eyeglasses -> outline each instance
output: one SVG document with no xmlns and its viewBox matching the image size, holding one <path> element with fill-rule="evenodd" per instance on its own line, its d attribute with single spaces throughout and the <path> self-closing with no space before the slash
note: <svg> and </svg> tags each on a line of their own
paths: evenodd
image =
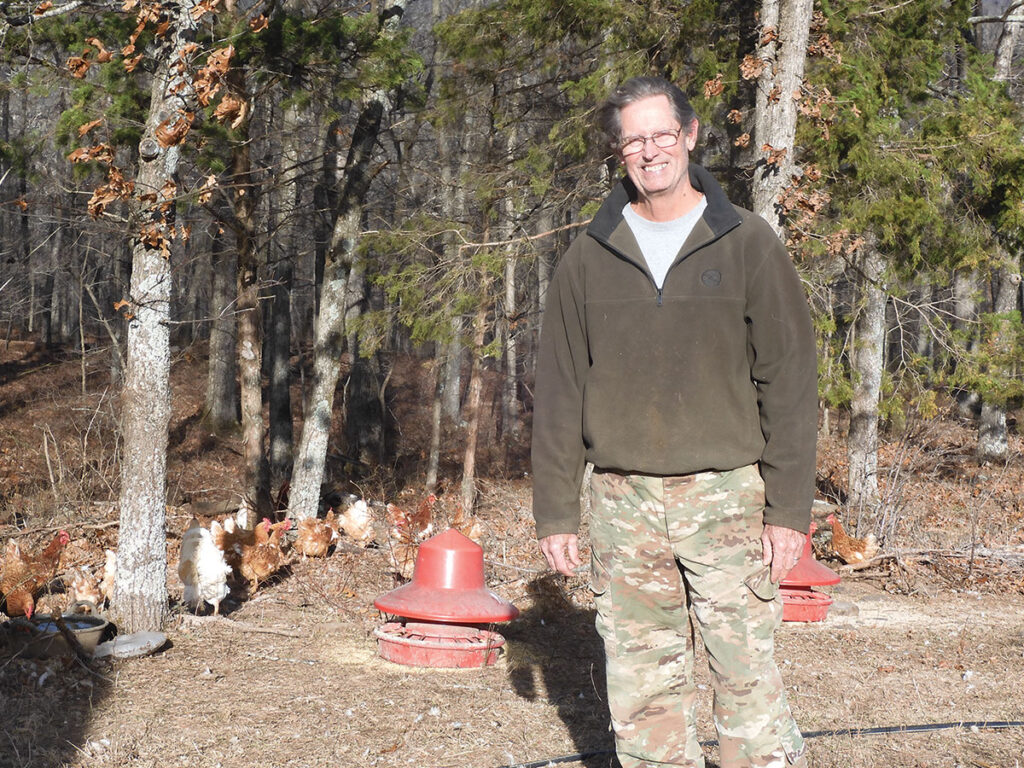
<svg viewBox="0 0 1024 768">
<path fill-rule="evenodd" d="M 633 156 L 643 151 L 648 140 L 653 141 L 658 148 L 669 148 L 676 144 L 683 128 L 657 131 L 648 136 L 632 136 L 624 138 L 618 143 L 617 147 L 622 156 Z"/>
</svg>

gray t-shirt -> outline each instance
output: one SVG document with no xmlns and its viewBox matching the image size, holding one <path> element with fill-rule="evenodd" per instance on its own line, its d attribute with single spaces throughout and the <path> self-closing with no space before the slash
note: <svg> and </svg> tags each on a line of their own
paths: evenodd
<svg viewBox="0 0 1024 768">
<path fill-rule="evenodd" d="M 656 222 L 643 218 L 634 212 L 629 203 L 623 208 L 623 216 L 634 235 L 651 272 L 657 287 L 661 289 L 668 271 L 683 244 L 708 205 L 704 196 L 690 212 L 679 218 L 665 222 Z"/>
</svg>

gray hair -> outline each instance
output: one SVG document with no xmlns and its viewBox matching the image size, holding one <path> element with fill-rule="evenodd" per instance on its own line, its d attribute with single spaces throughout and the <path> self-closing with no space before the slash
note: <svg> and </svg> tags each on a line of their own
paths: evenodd
<svg viewBox="0 0 1024 768">
<path fill-rule="evenodd" d="M 666 96 L 680 125 L 687 134 L 697 115 L 687 97 L 679 87 L 662 77 L 633 77 L 617 87 L 600 107 L 598 113 L 598 125 L 613 146 L 618 144 L 621 138 L 621 108 L 637 101 L 656 96 Z"/>
</svg>

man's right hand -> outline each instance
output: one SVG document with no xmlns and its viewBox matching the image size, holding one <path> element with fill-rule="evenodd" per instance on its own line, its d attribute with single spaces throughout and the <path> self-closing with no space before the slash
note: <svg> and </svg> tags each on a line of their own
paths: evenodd
<svg viewBox="0 0 1024 768">
<path fill-rule="evenodd" d="M 561 574 L 568 576 L 574 576 L 574 569 L 582 565 L 578 549 L 578 536 L 574 534 L 555 534 L 540 539 L 540 547 L 550 567 Z"/>
</svg>

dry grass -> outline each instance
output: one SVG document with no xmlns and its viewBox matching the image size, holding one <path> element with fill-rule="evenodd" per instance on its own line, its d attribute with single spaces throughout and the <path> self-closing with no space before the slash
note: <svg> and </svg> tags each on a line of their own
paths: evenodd
<svg viewBox="0 0 1024 768">
<path fill-rule="evenodd" d="M 227 601 L 225 620 L 175 614 L 167 627 L 170 646 L 148 658 L 98 664 L 91 671 L 72 661 L 0 660 L 0 768 L 131 766 L 248 768 L 252 766 L 510 766 L 580 753 L 598 753 L 572 765 L 606 768 L 614 765 L 605 709 L 602 661 L 585 575 L 568 581 L 544 574 L 530 524 L 529 477 L 499 471 L 497 447 L 481 490 L 487 585 L 522 609 L 519 619 L 497 628 L 507 639 L 507 651 L 495 667 L 472 670 L 426 670 L 395 665 L 378 658 L 373 630 L 383 622 L 372 601 L 397 585 L 382 550 L 341 547 L 329 559 L 301 561 L 251 599 Z M 900 511 L 888 549 L 1008 553 L 1006 558 L 918 553 L 847 575 L 833 592 L 837 602 L 825 623 L 783 625 L 777 647 L 795 715 L 805 731 L 971 720 L 1024 720 L 1024 577 L 1019 458 L 1005 468 L 978 467 L 966 459 L 971 433 L 952 422 L 940 424 L 896 481 Z M 107 546 L 116 540 L 116 514 L 109 502 L 110 454 L 116 444 L 113 403 L 94 372 L 89 395 L 77 395 L 78 364 L 10 354 L 0 359 L 0 533 L 38 541 L 50 525 L 65 525 L 76 538 Z M 821 736 L 810 741 L 812 764 L 820 768 L 955 766 L 1024 766 L 1024 730 L 952 729 L 913 734 Z M 236 447 L 203 434 L 198 421 L 200 395 L 188 387 L 201 376 L 202 365 L 182 361 L 176 368 L 169 526 L 175 535 L 185 526 L 191 500 L 229 499 L 241 489 Z M 394 405 L 405 440 L 397 466 L 362 485 L 382 497 L 409 488 L 423 419 L 406 399 Z M 822 440 L 820 474 L 841 478 L 842 442 Z M 414 370 L 396 372 L 395 391 L 411 396 L 419 381 Z M 708 695 L 700 710 L 700 737 L 714 739 Z M 698 661 L 698 684 L 709 685 L 704 662 Z M 907 455 L 887 447 L 883 464 Z M 168 571 L 172 598 L 179 595 L 173 567 Z M 49 441 L 53 482 L 44 451 L 43 434 Z"/>
</svg>

